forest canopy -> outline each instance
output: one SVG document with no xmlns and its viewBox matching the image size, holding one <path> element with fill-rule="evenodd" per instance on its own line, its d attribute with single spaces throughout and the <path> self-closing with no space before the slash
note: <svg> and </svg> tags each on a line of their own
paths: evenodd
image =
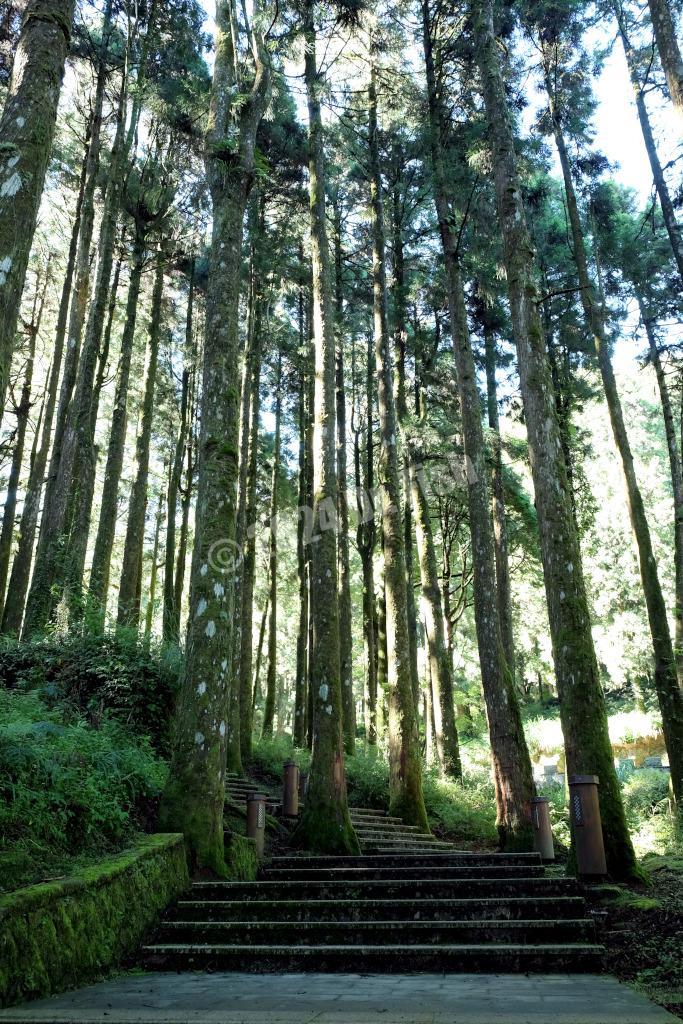
<svg viewBox="0 0 683 1024">
<path fill-rule="evenodd" d="M 0 530 L 0 665 L 6 690 L 31 690 L 31 708 L 68 699 L 89 724 L 104 713 L 103 749 L 142 735 L 135 790 L 155 797 L 155 825 L 184 833 L 196 866 L 224 874 L 223 823 L 226 772 L 243 772 L 273 739 L 310 764 L 309 790 L 293 842 L 323 852 L 358 852 L 346 790 L 380 778 L 390 813 L 426 830 L 433 821 L 433 777 L 453 783 L 445 816 L 464 822 L 476 786 L 492 787 L 487 835 L 507 849 L 530 847 L 532 801 L 545 775 L 598 775 L 607 867 L 614 878 L 640 877 L 632 840 L 635 820 L 619 759 L 665 758 L 650 806 L 675 808 L 683 798 L 683 579 L 681 139 L 683 99 L 678 0 L 401 2 L 226 0 L 13 0 L 0 14 L 0 470 L 4 508 Z M 136 697 L 130 665 L 145 683 Z"/>
</svg>

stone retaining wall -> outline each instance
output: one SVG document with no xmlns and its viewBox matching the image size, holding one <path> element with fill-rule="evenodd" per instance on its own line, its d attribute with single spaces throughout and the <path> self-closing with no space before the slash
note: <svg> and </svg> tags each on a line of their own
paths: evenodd
<svg viewBox="0 0 683 1024">
<path fill-rule="evenodd" d="M 188 872 L 182 834 L 158 834 L 145 837 L 134 849 L 110 858 L 61 880 L 32 885 L 0 897 L 0 1006 L 7 1006 L 26 999 L 44 996 L 87 982 L 119 964 L 123 958 L 133 952 L 160 912 L 188 886 Z"/>
</svg>

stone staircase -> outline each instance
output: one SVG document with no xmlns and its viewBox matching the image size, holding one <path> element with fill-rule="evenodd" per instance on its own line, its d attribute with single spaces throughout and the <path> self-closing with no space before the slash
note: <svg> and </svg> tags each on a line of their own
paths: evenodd
<svg viewBox="0 0 683 1024">
<path fill-rule="evenodd" d="M 226 777 L 226 799 L 240 805 L 244 805 L 250 793 L 263 793 L 268 797 L 267 806 L 269 813 L 275 812 L 281 804 L 282 796 L 281 791 L 275 791 L 271 786 L 258 783 L 236 773 L 228 773 Z"/>
<path fill-rule="evenodd" d="M 601 951 L 577 881 L 547 876 L 538 854 L 465 853 L 379 811 L 353 808 L 352 813 L 363 855 L 334 857 L 293 855 L 274 856 L 254 882 L 197 881 L 166 915 L 152 942 L 142 950 L 147 969 L 263 971 L 464 972 L 568 972 L 600 970 Z"/>
</svg>

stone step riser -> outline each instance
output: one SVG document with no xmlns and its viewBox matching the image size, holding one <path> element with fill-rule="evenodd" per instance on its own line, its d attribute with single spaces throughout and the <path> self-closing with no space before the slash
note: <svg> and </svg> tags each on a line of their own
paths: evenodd
<svg viewBox="0 0 683 1024">
<path fill-rule="evenodd" d="M 358 827 L 355 830 L 358 836 L 368 839 L 385 839 L 398 841 L 404 837 L 409 840 L 418 840 L 426 843 L 439 842 L 438 838 L 415 828 L 411 829 L 405 826 L 396 826 L 391 830 L 382 828 Z"/>
<path fill-rule="evenodd" d="M 541 864 L 540 856 L 534 853 L 524 854 L 488 854 L 460 852 L 451 852 L 412 855 L 408 854 L 368 855 L 361 858 L 352 856 L 327 857 L 323 856 L 273 856 L 269 866 L 273 868 L 302 869 L 323 867 L 334 868 L 355 867 L 361 865 L 371 867 L 403 868 L 409 871 L 416 867 L 446 866 L 509 865 L 513 866 Z"/>
<path fill-rule="evenodd" d="M 310 946 L 347 944 L 351 947 L 367 944 L 435 945 L 500 943 L 524 945 L 595 942 L 595 928 L 590 920 L 551 920 L 432 922 L 298 922 L 294 928 L 291 922 L 271 921 L 255 922 L 251 921 L 235 922 L 195 921 L 167 921 L 161 928 L 156 940 L 157 944 L 178 944 L 199 945 L 206 944 L 267 945 L 292 944 Z"/>
<path fill-rule="evenodd" d="M 440 879 L 491 878 L 491 879 L 536 878 L 543 877 L 544 871 L 542 865 L 504 866 L 493 865 L 477 866 L 464 865 L 452 866 L 432 866 L 385 868 L 366 867 L 290 869 L 268 868 L 262 871 L 260 877 L 263 881 L 311 881 L 316 882 L 370 880 L 382 881 L 387 880 L 404 881 L 412 877 L 417 880 Z"/>
<path fill-rule="evenodd" d="M 430 971 L 459 972 L 563 972 L 598 971 L 600 966 L 600 946 L 549 946 L 421 947 L 386 946 L 381 948 L 359 947 L 228 947 L 212 946 L 171 949 L 156 945 L 142 948 L 147 969 L 172 970 L 225 970 L 255 972 L 285 971 L 350 972 L 413 973 Z"/>
<path fill-rule="evenodd" d="M 450 879 L 446 878 L 372 881 L 311 882 L 307 881 L 238 883 L 210 882 L 196 883 L 191 889 L 193 899 L 264 900 L 308 899 L 401 898 L 406 899 L 489 896 L 487 897 L 572 895 L 577 893 L 577 883 L 570 879 L 522 877 L 513 879 L 479 878 Z"/>
<path fill-rule="evenodd" d="M 376 822 L 352 821 L 354 828 L 357 834 L 364 833 L 376 833 L 389 836 L 398 835 L 430 836 L 426 833 L 417 826 L 407 826 L 400 823 L 390 823 L 386 824 L 381 821 Z"/>
<path fill-rule="evenodd" d="M 411 919 L 419 921 L 552 919 L 581 918 L 585 913 L 585 900 L 577 897 L 524 898 L 438 899 L 424 900 L 333 900 L 303 901 L 299 900 L 269 901 L 240 900 L 232 901 L 180 900 L 173 911 L 174 917 L 190 920 L 242 921 L 247 920 L 276 920 L 292 923 L 304 921 L 319 922 L 325 921 L 358 922 L 397 920 L 402 921 Z"/>
</svg>

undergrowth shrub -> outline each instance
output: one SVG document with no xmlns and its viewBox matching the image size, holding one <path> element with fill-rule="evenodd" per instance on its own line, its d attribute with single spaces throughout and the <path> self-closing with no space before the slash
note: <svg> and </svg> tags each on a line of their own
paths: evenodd
<svg viewBox="0 0 683 1024">
<path fill-rule="evenodd" d="M 119 630 L 95 634 L 49 636 L 23 642 L 0 640 L 0 685 L 10 689 L 38 690 L 49 705 L 65 701 L 77 705 L 89 723 L 97 726 L 107 715 L 115 718 L 139 735 L 148 736 L 157 750 L 168 750 L 171 716 L 182 669 L 181 655 L 179 649 L 140 642 L 132 632 Z"/>
<path fill-rule="evenodd" d="M 423 778 L 423 789 L 426 809 L 433 829 L 440 835 L 461 842 L 485 845 L 496 845 L 498 837 L 495 824 L 496 814 L 494 789 L 489 770 L 472 766 L 464 769 L 462 783 L 442 778 L 435 768 L 426 769 Z"/>
<path fill-rule="evenodd" d="M 96 729 L 89 726 L 75 706 L 66 704 L 49 706 L 37 692 L 0 690 L 0 887 L 9 888 L 45 875 L 45 871 L 58 870 L 71 858 L 86 854 L 113 852 L 126 845 L 150 816 L 165 781 L 166 765 L 155 754 L 148 739 L 134 735 L 119 722 L 105 716 Z"/>
<path fill-rule="evenodd" d="M 295 749 L 290 735 L 278 735 L 271 738 L 262 737 L 254 740 L 252 747 L 252 755 L 250 763 L 247 767 L 248 772 L 259 778 L 279 784 L 283 778 L 283 768 L 286 761 L 293 760 L 298 764 L 302 772 L 309 771 L 311 752 L 307 749 Z"/>
<path fill-rule="evenodd" d="M 626 775 L 622 784 L 622 792 L 625 809 L 629 825 L 634 828 L 653 815 L 668 810 L 669 802 L 669 774 L 663 770 L 643 768 L 637 771 L 632 771 Z"/>
</svg>

